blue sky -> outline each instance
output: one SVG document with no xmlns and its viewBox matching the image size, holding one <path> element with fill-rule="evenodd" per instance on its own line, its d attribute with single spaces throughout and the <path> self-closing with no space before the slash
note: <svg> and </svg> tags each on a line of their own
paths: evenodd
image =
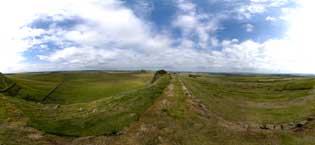
<svg viewBox="0 0 315 145">
<path fill-rule="evenodd" d="M 105 0 L 27 0 L 18 6 L 16 0 L 1 3 L 0 10 L 3 21 L 0 25 L 0 37 L 3 42 L 0 52 L 0 72 L 7 72 L 70 70 L 103 69 L 161 69 L 185 71 L 232 72 L 292 73 L 315 73 L 315 68 L 309 67 L 315 63 L 315 59 L 311 54 L 315 52 L 311 38 L 314 31 L 313 26 L 314 22 L 311 18 L 313 2 L 306 0 Z"/>
</svg>

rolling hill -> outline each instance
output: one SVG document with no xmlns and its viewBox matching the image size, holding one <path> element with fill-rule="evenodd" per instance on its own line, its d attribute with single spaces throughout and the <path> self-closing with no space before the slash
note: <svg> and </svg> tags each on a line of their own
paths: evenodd
<svg viewBox="0 0 315 145">
<path fill-rule="evenodd" d="M 2 88 L 12 87 L 0 94 L 0 144 L 8 145 L 21 144 L 31 145 L 35 144 L 44 145 L 60 144 L 71 145 L 101 144 L 108 145 L 148 145 L 169 144 L 192 145 L 259 145 L 263 144 L 274 145 L 313 145 L 315 138 L 315 93 L 314 89 L 315 83 L 315 78 L 311 77 L 268 75 L 236 75 L 214 74 L 160 73 L 154 74 L 150 72 L 65 72 L 0 75 Z"/>
</svg>

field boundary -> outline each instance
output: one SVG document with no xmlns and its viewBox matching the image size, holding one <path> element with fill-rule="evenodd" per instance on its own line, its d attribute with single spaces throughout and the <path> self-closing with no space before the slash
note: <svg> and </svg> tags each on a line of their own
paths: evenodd
<svg viewBox="0 0 315 145">
<path fill-rule="evenodd" d="M 50 96 L 62 85 L 63 85 L 64 81 L 61 82 L 57 85 L 51 90 L 49 92 L 42 100 L 42 102 L 48 101 L 47 100 L 49 97 Z"/>
</svg>

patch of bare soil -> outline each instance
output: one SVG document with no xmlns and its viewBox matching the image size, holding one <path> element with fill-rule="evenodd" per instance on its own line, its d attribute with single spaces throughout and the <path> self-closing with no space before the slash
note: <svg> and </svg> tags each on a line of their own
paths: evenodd
<svg viewBox="0 0 315 145">
<path fill-rule="evenodd" d="M 38 133 L 39 134 L 36 133 L 31 134 L 27 135 L 27 137 L 33 140 L 38 140 L 42 138 L 43 138 L 42 134 Z"/>
<path fill-rule="evenodd" d="M 42 132 L 33 128 L 18 124 L 12 123 L 5 123 L 0 125 L 0 130 L 4 131 L 5 134 L 11 137 L 14 137 L 15 143 L 22 143 L 25 145 L 41 144 L 42 145 L 68 145 L 68 143 L 72 140 L 56 136 L 48 135 L 46 135 Z M 7 143 L 7 141 L 11 142 L 10 140 L 6 140 Z"/>
</svg>

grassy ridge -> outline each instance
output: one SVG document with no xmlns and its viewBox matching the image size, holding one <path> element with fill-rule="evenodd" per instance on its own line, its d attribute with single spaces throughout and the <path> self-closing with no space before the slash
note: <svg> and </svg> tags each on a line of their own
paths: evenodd
<svg viewBox="0 0 315 145">
<path fill-rule="evenodd" d="M 169 76 L 165 76 L 152 85 L 145 87 L 145 88 L 119 95 L 105 98 L 87 103 L 81 103 L 65 105 L 60 106 L 51 104 L 45 105 L 26 101 L 16 98 L 9 98 L 11 102 L 17 106 L 29 119 L 28 124 L 33 127 L 44 131 L 48 133 L 67 136 L 75 136 L 108 135 L 115 134 L 131 123 L 137 120 L 140 114 L 145 111 L 162 92 L 169 82 Z"/>
</svg>

